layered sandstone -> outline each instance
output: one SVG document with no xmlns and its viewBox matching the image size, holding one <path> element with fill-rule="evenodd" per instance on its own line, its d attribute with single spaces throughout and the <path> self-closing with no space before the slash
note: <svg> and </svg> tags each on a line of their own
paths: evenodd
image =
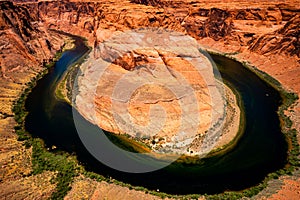
<svg viewBox="0 0 300 200">
<path fill-rule="evenodd" d="M 141 0 L 124 1 L 120 3 L 117 1 L 108 1 L 97 0 L 86 2 L 70 1 L 62 2 L 64 1 L 52 2 L 42 1 L 37 4 L 32 3 L 27 5 L 29 10 L 36 13 L 44 22 L 48 27 L 59 29 L 76 34 L 76 33 L 88 38 L 91 44 L 98 42 L 97 31 L 104 29 L 116 30 L 121 31 L 143 27 L 162 27 L 186 33 L 198 39 L 205 38 L 211 38 L 216 41 L 224 41 L 228 44 L 238 46 L 242 49 L 252 49 L 260 43 L 264 41 L 259 37 L 273 37 L 273 43 L 278 45 L 278 47 L 266 47 L 266 49 L 278 49 L 280 44 L 284 41 L 286 46 L 290 40 L 291 49 L 287 51 L 283 48 L 283 53 L 294 52 L 297 47 L 297 31 L 293 34 L 282 31 L 278 32 L 289 21 L 294 17 L 299 15 L 299 11 L 297 7 L 297 1 L 276 1 L 272 2 L 266 1 L 235 1 L 231 2 L 217 1 L 186 1 L 178 0 L 174 1 L 160 0 L 139 1 Z M 290 37 L 289 39 L 275 42 L 273 36 L 279 34 L 276 39 Z M 294 26 L 289 29 L 297 29 L 297 21 L 290 21 Z"/>
<path fill-rule="evenodd" d="M 78 88 L 79 94 L 74 97 L 76 106 L 82 115 L 105 130 L 119 134 L 127 134 L 134 138 L 140 139 L 158 152 L 184 153 L 191 152 L 195 155 L 199 155 L 210 150 L 214 147 L 215 140 L 218 140 L 226 113 L 225 114 L 226 100 L 223 96 L 224 91 L 221 84 L 217 83 L 214 77 L 212 64 L 204 55 L 200 53 L 196 42 L 191 38 L 176 32 L 165 31 L 158 29 L 147 29 L 127 32 L 120 32 L 104 41 L 95 50 L 80 70 L 83 75 L 79 77 Z"/>
<path fill-rule="evenodd" d="M 1 94 L 4 95 L 0 97 L 1 107 L 1 113 L 8 115 L 12 115 L 12 105 L 14 101 L 19 95 L 21 91 L 25 87 L 25 83 L 30 82 L 37 74 L 43 70 L 42 65 L 52 60 L 51 59 L 64 43 L 63 37 L 54 32 L 48 32 L 47 28 L 40 22 L 37 16 L 31 13 L 26 7 L 20 6 L 15 6 L 9 2 L 2 2 L 0 5 L 1 6 L 0 15 L 1 15 L 0 22 L 1 31 L 0 40 L 0 45 L 1 53 L 0 57 L 1 73 Z"/>
<path fill-rule="evenodd" d="M 165 12 L 173 15 L 179 21 L 189 34 L 196 38 L 211 38 L 216 41 L 225 41 L 228 46 L 232 45 L 241 47 L 238 49 L 249 49 L 252 51 L 260 51 L 259 54 L 266 54 L 269 52 L 273 54 L 280 53 L 286 54 L 291 56 L 295 55 L 299 58 L 299 22 L 299 1 L 271 1 L 235 1 L 231 2 L 215 0 L 216 1 L 187 1 L 177 0 L 173 1 L 163 0 L 132 0 L 132 2 L 139 3 L 146 5 L 151 5 L 165 10 Z"/>
</svg>

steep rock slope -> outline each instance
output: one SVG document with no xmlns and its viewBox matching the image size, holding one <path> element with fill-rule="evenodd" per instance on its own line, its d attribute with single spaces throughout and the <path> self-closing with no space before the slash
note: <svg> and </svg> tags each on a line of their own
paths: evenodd
<svg viewBox="0 0 300 200">
<path fill-rule="evenodd" d="M 25 83 L 30 81 L 30 78 L 34 77 L 38 72 L 42 70 L 41 65 L 50 61 L 53 56 L 60 48 L 63 44 L 63 37 L 56 33 L 52 32 L 50 33 L 38 19 L 36 15 L 24 7 L 20 6 L 15 6 L 9 2 L 1 2 L 0 19 L 0 45 L 1 53 L 0 57 L 1 73 L 1 84 L 10 85 L 19 85 L 15 87 L 23 87 Z M 12 101 L 6 100 L 10 98 L 13 99 L 19 94 L 18 93 L 11 91 L 13 94 L 14 92 L 16 96 L 9 96 L 6 98 L 1 98 L 1 106 L 5 109 L 5 113 L 11 115 L 11 111 Z M 2 94 L 10 94 L 10 88 L 7 88 L 2 85 Z"/>
<path fill-rule="evenodd" d="M 36 77 L 38 73 L 43 71 L 43 63 L 48 62 L 60 48 L 64 42 L 63 37 L 56 33 L 47 31 L 43 24 L 39 22 L 38 18 L 25 7 L 15 5 L 10 2 L 0 2 L 0 97 L 0 185 L 0 199 L 19 199 L 28 198 L 37 199 L 49 197 L 55 188 L 55 185 L 50 183 L 50 179 L 54 176 L 54 173 L 46 173 L 36 176 L 27 177 L 31 174 L 31 149 L 25 148 L 23 142 L 17 141 L 17 137 L 13 127 L 17 125 L 13 118 L 12 107 L 26 86 L 26 83 L 30 82 L 32 78 Z"/>
<path fill-rule="evenodd" d="M 164 10 L 168 13 L 172 13 L 181 23 L 188 33 L 194 37 L 199 39 L 207 37 L 211 38 L 216 41 L 225 41 L 231 45 L 244 46 L 260 54 L 264 54 L 270 52 L 274 54 L 279 53 L 285 53 L 292 56 L 295 55 L 299 58 L 299 17 L 300 13 L 299 6 L 299 2 L 295 1 L 285 1 L 284 3 L 279 1 L 270 2 L 262 1 L 249 1 L 248 6 L 246 1 L 235 1 L 231 2 L 221 1 L 187 1 L 177 0 L 173 1 L 161 0 L 131 0 L 131 2 L 154 6 Z M 267 45 L 269 42 L 273 43 Z"/>
<path fill-rule="evenodd" d="M 256 52 L 260 54 L 279 54 L 284 53 L 289 55 L 298 57 L 300 63 L 300 15 L 297 15 L 294 17 L 284 25 L 284 27 L 271 33 L 263 35 L 256 40 L 250 45 L 249 49 Z"/>
</svg>

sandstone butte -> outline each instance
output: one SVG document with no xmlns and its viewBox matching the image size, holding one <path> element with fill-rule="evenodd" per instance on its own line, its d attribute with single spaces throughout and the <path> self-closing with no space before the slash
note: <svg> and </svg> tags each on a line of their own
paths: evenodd
<svg viewBox="0 0 300 200">
<path fill-rule="evenodd" d="M 116 35 L 100 43 L 81 67 L 77 90 L 79 95 L 73 97 L 74 103 L 80 113 L 93 123 L 107 131 L 120 134 L 125 134 L 138 139 L 152 148 L 155 152 L 172 153 L 203 156 L 211 150 L 218 141 L 227 118 L 231 117 L 226 112 L 226 101 L 223 85 L 215 81 L 212 65 L 208 59 L 199 52 L 197 42 L 191 38 L 179 33 L 159 29 L 130 30 L 122 33 L 117 32 Z M 235 120 L 227 121 L 228 125 L 239 122 L 239 115 L 233 112 Z M 103 30 L 97 37 L 97 39 L 106 35 L 115 35 Z M 237 107 L 234 103 L 232 106 Z"/>
<path fill-rule="evenodd" d="M 280 82 L 285 89 L 300 94 L 300 63 L 299 32 L 300 16 L 299 12 L 300 2 L 295 0 L 281 1 L 246 1 L 242 0 L 226 1 L 214 0 L 210 1 L 204 0 L 185 1 L 181 0 L 170 1 L 164 0 L 143 0 L 119 1 L 115 0 L 105 1 L 23 1 L 0 1 L 0 32 L 0 58 L 1 74 L 0 119 L 0 151 L 1 174 L 0 193 L 1 199 L 40 199 L 50 197 L 55 190 L 56 185 L 50 179 L 55 176 L 55 172 L 44 172 L 38 175 L 32 175 L 31 156 L 31 148 L 26 149 L 22 142 L 18 141 L 14 128 L 16 124 L 12 110 L 13 102 L 19 98 L 27 83 L 44 69 L 42 65 L 52 60 L 55 54 L 64 44 L 67 38 L 49 29 L 57 29 L 87 38 L 90 46 L 97 47 L 98 42 L 97 33 L 104 29 L 112 31 L 123 31 L 135 29 L 142 27 L 160 27 L 187 34 L 196 39 L 204 48 L 215 52 L 231 54 L 232 57 L 238 60 L 247 62 L 270 75 Z M 122 199 L 160 199 L 156 197 L 141 191 L 129 190 L 128 188 L 105 182 L 98 182 L 80 175 L 73 181 L 71 190 L 64 199 L 118 199 L 122 193 Z M 300 183 L 299 170 L 291 176 L 282 176 L 276 183 L 276 187 L 271 184 L 257 195 L 255 199 L 300 199 L 299 188 Z M 292 118 L 292 122 L 299 135 L 300 128 L 300 106 L 299 102 L 284 113 Z M 161 59 L 166 55 L 160 54 Z M 139 100 L 138 94 L 135 100 Z"/>
</svg>

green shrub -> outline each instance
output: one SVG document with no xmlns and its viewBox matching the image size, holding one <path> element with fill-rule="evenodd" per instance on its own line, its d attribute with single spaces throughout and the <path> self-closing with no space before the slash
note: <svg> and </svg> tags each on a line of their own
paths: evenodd
<svg viewBox="0 0 300 200">
<path fill-rule="evenodd" d="M 17 124 L 14 128 L 17 135 L 19 141 L 23 141 L 26 148 L 32 147 L 32 162 L 33 174 L 37 174 L 41 173 L 46 170 L 51 171 L 57 172 L 55 179 L 51 181 L 57 184 L 55 192 L 52 193 L 52 199 L 63 199 L 63 198 L 71 188 L 70 186 L 74 177 L 78 174 L 78 167 L 76 161 L 71 159 L 67 153 L 63 153 L 59 155 L 54 153 L 48 152 L 45 147 L 43 141 L 39 139 L 35 139 L 25 130 L 24 126 L 24 122 L 27 115 L 28 114 L 25 109 L 25 101 L 32 88 L 37 84 L 35 83 L 49 71 L 47 69 L 39 73 L 38 73 L 36 77 L 32 78 L 30 82 L 26 83 L 27 88 L 25 88 L 23 92 L 20 96 L 14 103 L 12 110 L 14 114 L 14 118 Z M 55 63 L 45 64 L 46 68 L 52 67 Z M 60 57 L 61 53 L 55 55 L 56 58 Z"/>
<path fill-rule="evenodd" d="M 33 174 L 37 174 L 41 173 L 46 170 L 51 171 L 57 172 L 57 175 L 54 181 L 57 183 L 56 190 L 52 195 L 52 199 L 62 199 L 67 193 L 71 189 L 70 186 L 74 177 L 78 175 L 78 168 L 75 160 L 69 160 L 69 155 L 66 154 L 68 153 L 56 154 L 47 151 L 44 146 L 42 140 L 38 139 L 33 139 L 32 145 L 33 149 L 32 158 Z"/>
</svg>

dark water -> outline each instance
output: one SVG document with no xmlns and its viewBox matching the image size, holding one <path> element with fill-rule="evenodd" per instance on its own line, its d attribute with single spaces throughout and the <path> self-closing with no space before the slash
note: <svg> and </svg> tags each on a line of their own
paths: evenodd
<svg viewBox="0 0 300 200">
<path fill-rule="evenodd" d="M 133 185 L 146 187 L 150 189 L 160 189 L 160 191 L 175 194 L 204 193 L 210 194 L 222 192 L 226 190 L 240 190 L 258 184 L 269 173 L 283 167 L 286 162 L 287 154 L 287 145 L 280 129 L 278 116 L 276 112 L 281 102 L 279 93 L 237 62 L 221 56 L 212 56 L 213 60 L 219 65 L 218 68 L 223 78 L 227 81 L 240 93 L 244 106 L 246 121 L 245 132 L 234 149 L 225 155 L 208 159 L 201 164 L 196 165 L 180 164 L 175 164 L 160 170 L 151 173 L 135 174 L 116 171 L 100 163 L 90 155 L 82 144 L 77 134 L 72 117 L 72 108 L 66 103 L 56 100 L 54 96 L 55 85 L 68 66 L 75 61 L 89 49 L 83 45 L 83 41 L 79 38 L 76 38 L 76 48 L 72 50 L 65 52 L 59 61 L 55 65 L 52 71 L 38 82 L 37 86 L 33 89 L 26 102 L 26 109 L 30 112 L 26 119 L 26 129 L 35 137 L 43 138 L 47 146 L 56 145 L 58 149 L 76 154 L 80 162 L 87 170 L 96 172 Z M 97 128 L 86 121 L 84 121 L 88 131 Z"/>
</svg>

